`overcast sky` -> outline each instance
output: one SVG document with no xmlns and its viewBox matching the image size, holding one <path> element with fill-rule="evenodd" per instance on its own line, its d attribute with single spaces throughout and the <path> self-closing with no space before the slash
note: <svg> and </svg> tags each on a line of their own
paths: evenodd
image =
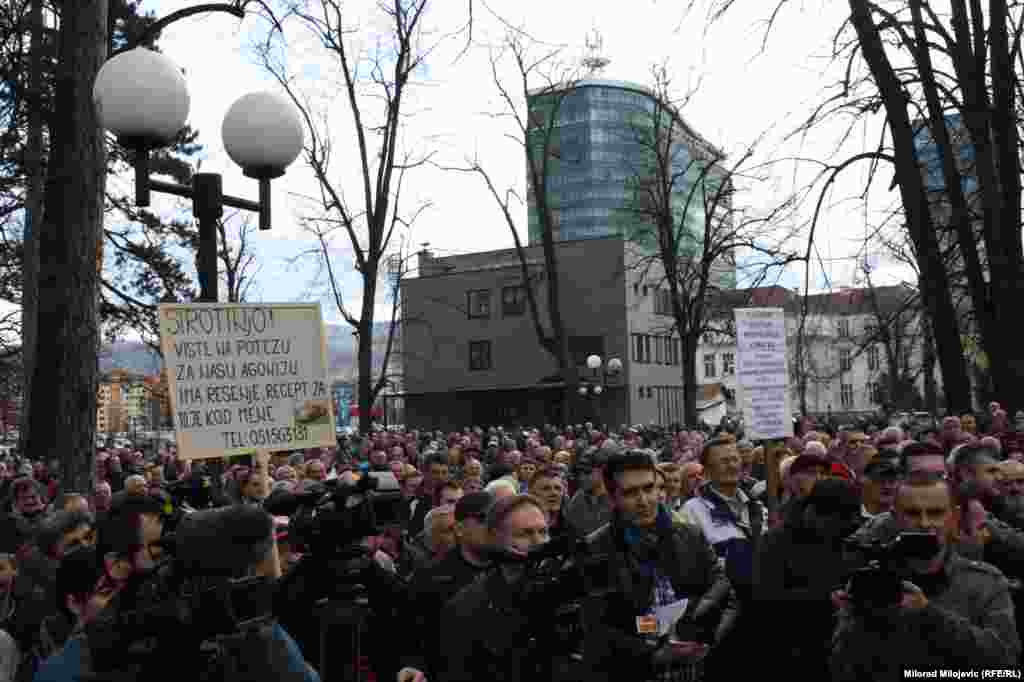
<svg viewBox="0 0 1024 682">
<path fill-rule="evenodd" d="M 666 62 L 680 90 L 700 79 L 699 92 L 681 113 L 705 137 L 728 152 L 737 152 L 769 130 L 767 141 L 758 147 L 762 157 L 772 154 L 823 158 L 834 148 L 836 127 L 784 145 L 780 140 L 822 97 L 823 87 L 834 78 L 825 58 L 833 32 L 842 20 L 845 3 L 808 0 L 801 9 L 783 13 L 762 54 L 760 50 L 768 4 L 760 0 L 739 0 L 732 16 L 707 29 L 704 12 L 685 13 L 680 1 L 584 2 L 577 0 L 475 0 L 474 38 L 478 44 L 460 57 L 464 35 L 442 42 L 421 73 L 403 142 L 413 152 L 434 151 L 439 162 L 454 166 L 475 155 L 503 187 L 524 188 L 523 150 L 502 134 L 515 132 L 511 122 L 486 115 L 502 110 L 490 73 L 486 44 L 497 44 L 503 32 L 494 12 L 544 41 L 565 46 L 567 58 L 582 58 L 587 34 L 596 28 L 603 39 L 603 53 L 611 62 L 601 76 L 649 84 L 651 65 Z M 228 15 L 209 15 L 177 23 L 164 33 L 161 50 L 185 70 L 192 98 L 190 121 L 206 148 L 201 170 L 225 173 L 225 192 L 255 198 L 256 183 L 243 177 L 225 154 L 220 137 L 221 119 L 233 101 L 249 91 L 278 89 L 257 64 L 250 44 L 266 28 L 256 17 L 240 21 Z M 512 247 L 512 239 L 498 209 L 477 177 L 425 168 L 408 176 L 404 211 L 410 215 L 421 202 L 431 202 L 406 238 L 417 247 L 426 241 L 440 255 Z M 261 262 L 257 298 L 269 303 L 316 298 L 323 291 L 311 286 L 317 268 L 314 260 L 291 261 L 312 245 L 299 220 L 313 209 L 302 197 L 316 195 L 316 185 L 300 160 L 274 186 L 274 228 L 255 237 Z M 318 105 L 330 120 L 337 149 L 332 174 L 351 200 L 361 196 L 348 109 L 341 98 L 330 104 L 325 99 L 338 91 L 331 60 L 295 33 L 287 59 L 303 90 L 319 98 Z M 843 202 L 826 212 L 818 233 L 819 254 L 832 286 L 851 285 L 865 230 L 863 210 Z M 807 172 L 779 166 L 771 182 L 759 184 L 737 200 L 759 209 L 771 205 L 807 178 Z M 439 34 L 452 31 L 468 20 L 466 0 L 437 0 L 424 24 Z M 340 237 L 333 257 L 345 276 L 344 299 L 354 306 L 361 293 L 351 269 L 352 255 Z M 348 0 L 352 24 L 367 31 L 381 27 L 371 0 Z M 143 0 L 143 8 L 161 15 L 193 3 L 189 0 Z M 835 198 L 849 195 L 864 178 L 867 169 L 854 169 L 838 187 Z M 879 281 L 891 282 L 906 277 L 906 273 L 880 262 Z M 786 287 L 802 285 L 802 267 L 781 278 Z M 324 297 L 326 318 L 337 321 L 338 316 Z M 516 213 L 525 240 L 525 206 Z M 825 278 L 814 272 L 814 287 L 824 286 Z M 111 178 L 111 182 L 129 186 L 129 178 Z M 173 211 L 173 199 L 160 204 Z"/>
</svg>

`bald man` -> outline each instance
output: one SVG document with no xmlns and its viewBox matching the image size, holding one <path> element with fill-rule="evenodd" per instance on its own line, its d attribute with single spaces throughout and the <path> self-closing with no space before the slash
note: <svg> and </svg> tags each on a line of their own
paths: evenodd
<svg viewBox="0 0 1024 682">
<path fill-rule="evenodd" d="M 699 462 L 691 461 L 682 465 L 681 470 L 682 476 L 681 493 L 681 497 L 684 502 L 694 496 L 697 490 L 704 482 L 704 468 Z"/>
</svg>

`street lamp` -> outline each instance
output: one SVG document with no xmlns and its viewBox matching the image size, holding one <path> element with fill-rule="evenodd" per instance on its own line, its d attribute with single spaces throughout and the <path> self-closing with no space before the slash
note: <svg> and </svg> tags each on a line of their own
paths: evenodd
<svg viewBox="0 0 1024 682">
<path fill-rule="evenodd" d="M 579 395 L 584 398 L 591 397 L 594 401 L 593 410 L 598 412 L 597 398 L 603 394 L 606 385 L 610 379 L 618 376 L 622 369 L 622 361 L 617 358 L 610 358 L 605 365 L 602 356 L 594 354 L 586 357 L 586 366 L 591 372 L 591 379 L 581 382 L 578 391 Z"/>
<path fill-rule="evenodd" d="M 143 48 L 134 48 L 120 53 L 108 60 L 100 70 L 94 84 L 93 97 L 101 126 L 115 134 L 120 144 L 134 153 L 136 206 L 150 206 L 150 192 L 155 191 L 192 199 L 194 214 L 199 224 L 199 249 L 197 260 L 201 301 L 214 302 L 218 300 L 217 249 L 217 222 L 222 217 L 224 206 L 255 212 L 260 215 L 260 230 L 271 228 L 270 180 L 281 176 L 302 151 L 303 125 L 298 113 L 288 100 L 271 93 L 251 93 L 240 98 L 229 109 L 222 126 L 222 138 L 229 157 L 242 168 L 245 175 L 259 181 L 259 202 L 222 194 L 222 175 L 214 173 L 195 173 L 190 187 L 149 178 L 149 156 L 152 150 L 168 145 L 185 125 L 189 110 L 189 96 L 185 80 L 177 66 L 162 54 Z"/>
</svg>

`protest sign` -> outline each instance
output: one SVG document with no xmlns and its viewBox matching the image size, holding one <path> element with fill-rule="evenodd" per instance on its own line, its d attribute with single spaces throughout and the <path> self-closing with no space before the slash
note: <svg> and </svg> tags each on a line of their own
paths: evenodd
<svg viewBox="0 0 1024 682">
<path fill-rule="evenodd" d="M 185 459 L 199 459 L 277 450 L 289 450 L 336 445 L 335 432 L 327 370 L 325 333 L 319 304 L 234 304 L 198 303 L 159 305 L 162 352 L 167 372 L 179 455 Z"/>
<path fill-rule="evenodd" d="M 783 309 L 767 308 L 735 309 L 737 344 L 737 358 L 736 371 L 737 391 L 743 413 L 747 438 L 756 440 L 777 439 L 792 436 L 793 428 L 790 413 L 785 318 Z"/>
</svg>

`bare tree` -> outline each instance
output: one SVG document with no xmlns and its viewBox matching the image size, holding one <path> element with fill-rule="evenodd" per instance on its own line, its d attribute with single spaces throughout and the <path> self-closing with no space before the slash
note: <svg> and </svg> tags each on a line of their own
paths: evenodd
<svg viewBox="0 0 1024 682">
<path fill-rule="evenodd" d="M 265 70 L 272 75 L 299 109 L 307 131 L 305 158 L 318 183 L 317 213 L 303 220 L 319 242 L 335 305 L 343 318 L 354 330 L 358 344 L 358 396 L 361 431 L 371 427 L 370 409 L 387 380 L 384 371 L 373 375 L 375 309 L 382 276 L 381 261 L 389 254 L 395 234 L 409 228 L 428 205 L 405 206 L 402 193 L 408 172 L 425 163 L 430 155 L 407 151 L 402 141 L 410 89 L 430 53 L 447 35 L 432 42 L 422 23 L 430 0 L 396 0 L 376 5 L 386 29 L 364 34 L 354 27 L 346 5 L 338 0 L 287 1 L 279 16 L 272 13 L 268 3 L 261 3 L 273 27 L 256 51 Z M 300 88 L 279 51 L 293 25 L 314 39 L 341 71 L 341 87 L 352 121 L 351 135 L 357 141 L 356 165 L 361 173 L 360 201 L 349 201 L 337 175 L 343 168 L 334 163 L 335 142 L 341 131 L 328 125 L 327 117 Z M 331 244 L 339 232 L 350 247 L 362 285 L 359 313 L 351 311 L 345 301 L 339 266 L 332 262 Z M 393 314 L 388 329 L 381 367 L 387 367 L 397 324 Z M 367 55 L 355 42 L 362 36 L 377 44 Z M 346 157 L 345 168 L 354 165 Z"/>
<path fill-rule="evenodd" d="M 527 159 L 528 192 L 533 201 L 544 261 L 540 268 L 529 258 L 517 228 L 513 203 L 522 201 L 513 189 L 500 189 L 493 180 L 491 174 L 478 158 L 470 159 L 466 165 L 446 169 L 479 174 L 499 208 L 512 236 L 519 262 L 523 288 L 538 344 L 554 358 L 564 385 L 561 406 L 562 421 L 568 423 L 578 382 L 577 369 L 571 361 L 568 338 L 563 321 L 556 237 L 558 219 L 548 191 L 553 162 L 570 163 L 559 152 L 560 134 L 558 124 L 563 102 L 573 90 L 579 76 L 578 67 L 563 64 L 561 47 L 544 46 L 522 31 L 507 25 L 507 29 L 501 46 L 489 53 L 492 79 L 504 108 L 496 117 L 512 120 L 514 131 L 506 135 L 521 146 Z M 500 66 L 507 57 L 515 64 L 517 81 L 505 84 L 499 74 Z M 538 292 L 542 286 L 546 295 L 546 319 L 542 316 L 538 302 Z"/>
<path fill-rule="evenodd" d="M 219 243 L 218 256 L 221 262 L 221 273 L 225 282 L 228 303 L 241 303 L 247 301 L 260 266 L 252 249 L 251 237 L 256 228 L 250 219 L 241 217 L 236 213 L 217 222 Z M 236 222 L 238 226 L 236 235 L 229 239 L 228 223 Z"/>
<path fill-rule="evenodd" d="M 670 314 L 680 339 L 685 423 L 697 425 L 697 349 L 703 334 L 722 329 L 715 311 L 725 291 L 735 288 L 736 256 L 745 256 L 745 278 L 756 286 L 771 272 L 801 259 L 786 247 L 796 233 L 794 214 L 796 196 L 790 197 L 764 212 L 755 212 L 737 205 L 738 184 L 767 180 L 767 164 L 754 164 L 755 145 L 749 146 L 728 164 L 724 153 L 699 137 L 683 119 L 680 111 L 695 91 L 691 90 L 681 99 L 672 99 L 672 80 L 664 65 L 653 69 L 652 107 L 638 109 L 631 118 L 635 122 L 625 133 L 623 143 L 635 147 L 639 153 L 626 155 L 641 160 L 627 169 L 627 201 L 622 218 L 632 225 L 633 256 L 629 268 L 656 272 L 656 310 Z"/>
</svg>

